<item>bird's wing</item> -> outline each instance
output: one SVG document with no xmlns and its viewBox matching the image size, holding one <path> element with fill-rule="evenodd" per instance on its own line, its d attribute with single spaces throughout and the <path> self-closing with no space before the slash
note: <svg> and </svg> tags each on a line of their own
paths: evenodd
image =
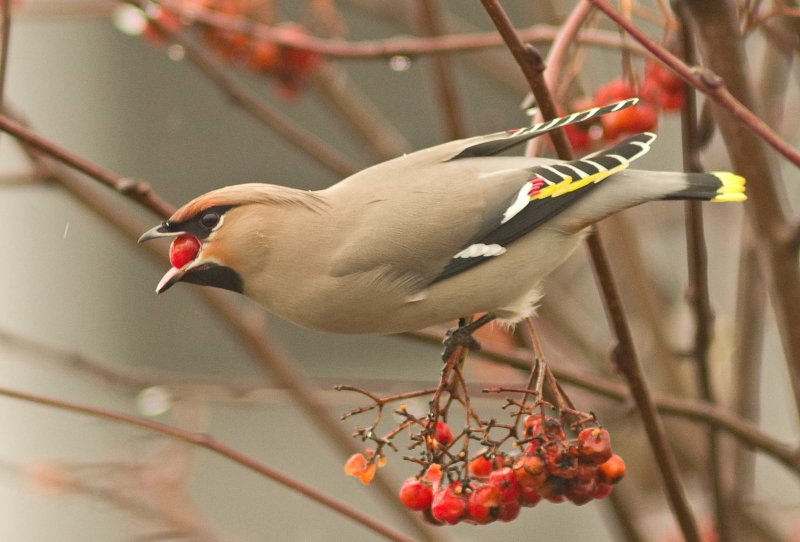
<svg viewBox="0 0 800 542">
<path fill-rule="evenodd" d="M 538 123 L 529 127 L 470 138 L 454 142 L 457 151 L 449 160 L 497 155 L 508 149 L 553 130 L 572 124 L 584 122 L 606 114 L 616 112 L 634 105 L 638 102 L 638 98 L 631 98 L 611 104 L 565 115 L 565 116 Z M 459 149 L 457 143 L 462 143 Z"/>
<path fill-rule="evenodd" d="M 605 178 L 628 167 L 631 162 L 647 152 L 656 136 L 651 133 L 643 133 L 629 138 L 605 150 L 579 160 L 535 166 L 528 169 L 528 179 L 512 194 L 508 194 L 504 203 L 488 219 L 478 233 L 456 252 L 432 282 L 438 282 L 504 253 L 508 244 L 532 231 L 539 226 L 548 221 L 587 195 Z"/>
</svg>

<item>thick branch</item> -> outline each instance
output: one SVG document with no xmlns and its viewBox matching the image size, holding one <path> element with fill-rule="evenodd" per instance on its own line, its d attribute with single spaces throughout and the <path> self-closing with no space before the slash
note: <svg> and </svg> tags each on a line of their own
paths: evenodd
<svg viewBox="0 0 800 542">
<path fill-rule="evenodd" d="M 796 402 L 800 405 L 800 303 L 800 269 L 797 254 L 785 237 L 790 228 L 778 189 L 775 171 L 762 140 L 752 131 L 742 130 L 740 120 L 727 108 L 716 107 L 713 111 L 736 171 L 749 179 L 748 189 L 751 196 L 746 208 L 756 230 L 762 261 L 766 262 L 771 298 L 780 332 Z M 747 74 L 747 61 L 738 30 L 736 15 L 729 3 L 720 0 L 688 1 L 685 1 L 697 24 L 697 31 L 702 47 L 705 64 L 719 74 L 739 101 L 751 108 L 754 103 L 753 93 Z"/>
</svg>

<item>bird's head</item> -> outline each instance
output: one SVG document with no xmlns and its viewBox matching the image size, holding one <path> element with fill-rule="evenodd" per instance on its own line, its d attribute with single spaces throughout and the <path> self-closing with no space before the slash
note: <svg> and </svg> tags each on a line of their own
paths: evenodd
<svg viewBox="0 0 800 542">
<path fill-rule="evenodd" d="M 139 242 L 162 237 L 174 237 L 170 250 L 171 269 L 163 276 L 156 289 L 159 294 L 179 281 L 221 288 L 244 294 L 246 283 L 257 283 L 268 265 L 273 244 L 287 218 L 287 213 L 292 214 L 303 208 L 317 213 L 326 205 L 316 193 L 269 184 L 250 183 L 221 188 L 198 197 L 181 207 L 168 219 L 142 235 Z"/>
<path fill-rule="evenodd" d="M 234 268 L 224 243 L 226 221 L 235 221 L 235 210 L 243 203 L 210 192 L 191 201 L 177 210 L 170 218 L 144 233 L 139 239 L 140 243 L 148 240 L 165 237 L 173 237 L 169 255 L 172 266 L 157 284 L 156 292 L 161 293 L 179 281 L 222 288 L 241 293 L 243 289 L 243 280 Z"/>
</svg>

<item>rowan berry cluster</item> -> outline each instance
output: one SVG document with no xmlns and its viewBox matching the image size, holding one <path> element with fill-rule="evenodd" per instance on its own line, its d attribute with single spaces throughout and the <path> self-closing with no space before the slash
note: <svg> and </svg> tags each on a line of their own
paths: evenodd
<svg viewBox="0 0 800 542">
<path fill-rule="evenodd" d="M 576 438 L 568 439 L 560 421 L 553 417 L 530 414 L 524 420 L 524 438 L 519 442 L 523 452 L 515 455 L 498 452 L 492 454 L 483 452 L 472 458 L 458 476 L 452 479 L 444 476 L 441 465 L 437 463 L 431 465 L 419 476 L 406 479 L 399 491 L 400 500 L 409 509 L 422 512 L 430 522 L 453 524 L 464 522 L 483 525 L 496 521 L 511 521 L 517 517 L 522 507 L 534 507 L 543 499 L 556 503 L 568 501 L 580 505 L 606 497 L 625 473 L 624 461 L 617 455 L 612 453 L 609 432 L 601 427 L 587 427 L 580 431 Z"/>
<path fill-rule="evenodd" d="M 638 87 L 622 77 L 615 79 L 598 88 L 592 97 L 579 99 L 572 103 L 572 110 L 578 111 L 601 106 L 638 96 L 641 100 L 637 105 L 615 113 L 608 114 L 588 123 L 568 125 L 565 129 L 568 138 L 575 149 L 583 150 L 591 146 L 593 138 L 612 141 L 625 134 L 656 130 L 658 123 L 659 113 L 679 110 L 683 104 L 684 98 L 683 83 L 681 79 L 657 62 L 649 60 L 645 63 L 644 77 Z"/>
<path fill-rule="evenodd" d="M 295 99 L 322 63 L 321 55 L 302 49 L 279 45 L 267 39 L 258 38 L 250 33 L 215 27 L 209 24 L 193 20 L 191 14 L 193 10 L 204 9 L 232 16 L 255 18 L 253 3 L 244 0 L 182 0 L 180 9 L 189 15 L 182 17 L 181 13 L 155 5 L 143 11 L 130 6 L 124 9 L 138 12 L 142 22 L 125 31 L 139 35 L 150 44 L 158 47 L 165 45 L 171 35 L 179 32 L 183 23 L 189 24 L 200 32 L 203 41 L 217 57 L 227 63 L 246 70 L 274 78 L 277 82 L 278 96 L 285 99 Z M 295 23 L 284 23 L 273 27 L 289 40 L 300 40 L 309 35 L 302 25 Z"/>
</svg>

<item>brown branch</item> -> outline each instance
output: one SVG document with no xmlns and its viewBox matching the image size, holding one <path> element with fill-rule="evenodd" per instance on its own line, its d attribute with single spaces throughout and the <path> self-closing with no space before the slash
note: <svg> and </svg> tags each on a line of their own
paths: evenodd
<svg viewBox="0 0 800 542">
<path fill-rule="evenodd" d="M 627 380 L 641 418 L 665 487 L 668 500 L 687 542 L 700 542 L 699 530 L 686 496 L 676 458 L 667 441 L 665 429 L 656 409 L 652 396 L 643 376 L 642 368 L 636 353 L 626 316 L 623 310 L 618 291 L 599 236 L 595 232 L 586 237 L 596 280 L 602 293 L 603 304 L 617 340 L 615 363 Z M 523 45 L 508 18 L 497 0 L 481 0 L 484 6 L 503 37 L 527 79 L 545 120 L 557 117 L 556 109 L 542 74 L 543 68 L 541 59 L 532 47 Z M 560 159 L 572 159 L 572 152 L 563 130 L 555 130 L 550 135 Z"/>
<path fill-rule="evenodd" d="M 104 184 L 136 202 L 160 216 L 167 217 L 172 214 L 174 208 L 153 191 L 147 183 L 122 177 L 83 158 L 59 146 L 4 115 L 0 115 L 0 130 L 5 131 L 27 145 L 56 159 Z"/>
<path fill-rule="evenodd" d="M 376 520 L 370 516 L 338 500 L 328 496 L 311 486 L 302 483 L 242 453 L 207 434 L 187 431 L 151 420 L 76 403 L 6 388 L 0 386 L 0 395 L 49 407 L 81 414 L 121 424 L 138 427 L 152 432 L 156 432 L 210 451 L 274 481 L 323 505 L 345 516 L 388 539 L 400 541 L 412 541 L 413 539 Z"/>
<path fill-rule="evenodd" d="M 169 33 L 157 19 L 152 17 L 147 20 L 166 39 L 182 47 L 188 60 L 198 68 L 205 76 L 225 93 L 235 104 L 272 129 L 280 136 L 338 175 L 347 176 L 360 169 L 349 159 L 333 149 L 314 134 L 305 130 L 289 119 L 254 96 L 221 68 L 217 64 L 201 47 L 176 33 Z M 132 4 L 148 12 L 144 7 L 144 0 L 127 0 Z"/>
<path fill-rule="evenodd" d="M 728 77 L 722 76 L 702 67 L 690 67 L 683 63 L 680 59 L 652 40 L 643 32 L 626 19 L 612 6 L 605 0 L 589 0 L 641 44 L 655 57 L 687 83 L 708 96 L 735 118 L 739 126 L 745 126 L 793 163 L 800 168 L 800 152 L 793 148 L 748 107 L 749 100 L 742 101 L 733 95 L 741 97 L 735 89 L 731 91 L 725 86 L 732 84 Z M 739 35 L 735 27 L 728 27 L 725 32 L 731 32 L 728 40 Z M 729 4 L 722 5 L 712 2 L 721 13 L 728 11 Z M 720 53 L 726 52 L 718 44 L 714 44 Z M 722 72 L 712 66 L 717 73 Z M 714 9 L 708 9 L 713 15 Z M 689 1 L 690 7 L 695 2 Z"/>
<path fill-rule="evenodd" d="M 694 316 L 695 332 L 692 350 L 698 381 L 700 398 L 712 404 L 716 403 L 709 365 L 709 358 L 714 320 L 709 291 L 707 249 L 704 235 L 702 203 L 697 201 L 685 202 L 685 215 L 688 273 L 687 297 Z M 723 483 L 722 466 L 725 462 L 722 453 L 719 431 L 713 429 L 708 432 L 706 465 L 712 491 L 712 504 L 717 532 L 721 540 L 735 540 L 733 532 L 736 519 L 727 503 L 728 495 Z M 685 99 L 681 112 L 683 169 L 687 172 L 702 172 L 699 154 L 700 147 L 696 109 L 696 94 L 690 86 L 684 83 L 683 88 Z M 694 44 L 689 28 L 688 15 L 684 5 L 678 4 L 677 14 L 681 24 L 681 41 L 683 58 L 690 64 L 696 63 Z"/>
<path fill-rule="evenodd" d="M 372 152 L 375 157 L 381 160 L 387 160 L 411 151 L 409 143 L 403 136 L 358 87 L 346 72 L 333 62 L 328 62 L 320 67 L 314 81 L 315 87 L 336 109 L 361 140 Z"/>
<path fill-rule="evenodd" d="M 270 372 L 278 384 L 287 388 L 309 418 L 337 447 L 342 454 L 346 456 L 358 450 L 347 433 L 325 408 L 316 391 L 296 368 L 296 364 L 279 354 L 266 337 L 263 312 L 252 305 L 248 312 L 243 312 L 240 304 L 234 303 L 220 291 L 207 288 L 200 288 L 195 290 L 213 311 L 243 343 L 250 350 L 258 364 Z M 25 146 L 31 159 L 43 171 L 48 171 L 51 177 L 64 187 L 81 202 L 132 241 L 136 240 L 144 227 L 124 214 L 119 213 L 116 204 L 67 171 L 58 171 L 54 164 L 46 161 L 35 151 L 42 150 L 46 152 L 55 146 L 50 143 L 33 151 Z M 409 521 L 409 525 L 417 530 L 418 536 L 428 540 L 432 538 L 428 527 L 420 523 L 412 513 L 405 509 L 396 497 L 396 489 L 383 477 L 377 477 L 375 484 L 383 494 L 386 502 Z M 91 177 L 104 184 L 115 175 Z M 47 153 L 51 157 L 61 159 L 60 153 Z M 87 173 L 98 173 L 95 167 L 89 167 Z M 155 247 L 145 247 L 151 254 L 155 254 Z M 165 217 L 171 213 L 168 209 L 160 216 Z M 70 166 L 72 161 L 64 161 Z M 158 254 L 163 259 L 165 254 Z M 107 174 L 104 169 L 99 172 Z"/>
<path fill-rule="evenodd" d="M 2 109 L 5 99 L 5 85 L 8 62 L 8 52 L 10 41 L 11 17 L 11 0 L 0 0 L 3 3 L 0 6 L 0 109 Z"/>
<path fill-rule="evenodd" d="M 750 180 L 748 188 L 751 198 L 745 208 L 757 234 L 760 253 L 766 268 L 771 299 L 779 329 L 796 403 L 800 409 L 800 328 L 797 324 L 800 320 L 800 268 L 797 255 L 786 236 L 791 227 L 779 192 L 776 171 L 762 139 L 753 131 L 741 129 L 740 119 L 727 108 L 718 108 L 713 111 L 736 171 Z M 736 15 L 727 3 L 714 0 L 699 2 L 684 0 L 697 25 L 696 31 L 704 54 L 704 63 L 719 74 L 741 103 L 751 106 L 755 103 L 751 86 L 745 68 L 747 61 L 738 32 Z"/>
<path fill-rule="evenodd" d="M 280 27 L 257 23 L 244 17 L 226 14 L 196 6 L 186 10 L 178 1 L 162 0 L 160 4 L 190 20 L 224 30 L 239 32 L 257 39 L 270 41 L 278 45 L 307 51 L 330 57 L 353 59 L 384 59 L 396 56 L 417 56 L 453 52 L 471 52 L 505 45 L 503 41 L 495 32 L 473 32 L 422 38 L 396 37 L 381 40 L 352 42 L 338 39 L 325 39 L 313 36 L 299 36 Z M 640 45 L 626 43 L 614 32 L 594 30 L 580 32 L 575 38 L 579 43 L 612 49 L 627 48 L 633 53 L 642 54 L 646 51 Z M 560 31 L 560 27 L 541 24 L 520 30 L 520 35 L 525 41 L 544 43 L 552 41 Z"/>
</svg>

